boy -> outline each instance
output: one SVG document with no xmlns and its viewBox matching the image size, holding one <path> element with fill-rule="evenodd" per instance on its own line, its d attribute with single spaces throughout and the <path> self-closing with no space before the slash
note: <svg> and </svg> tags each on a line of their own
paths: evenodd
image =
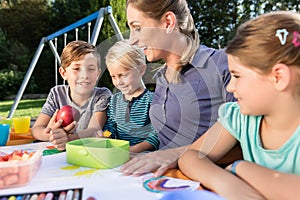
<svg viewBox="0 0 300 200">
<path fill-rule="evenodd" d="M 67 81 L 68 85 L 61 85 L 53 87 L 51 90 L 39 116 L 32 129 L 32 133 L 35 138 L 42 141 L 51 141 L 56 148 L 61 150 L 65 149 L 66 142 L 84 137 L 91 137 L 95 135 L 97 130 L 102 129 L 106 121 L 106 110 L 111 94 L 110 90 L 104 87 L 99 88 L 95 87 L 101 71 L 100 66 L 100 56 L 94 46 L 84 41 L 72 41 L 63 50 L 61 57 L 61 65 L 59 69 L 59 72 L 64 80 Z M 69 105 L 78 110 L 80 114 L 79 119 L 64 127 L 61 126 L 63 121 L 61 120 L 56 121 L 57 111 L 65 105 Z"/>
</svg>

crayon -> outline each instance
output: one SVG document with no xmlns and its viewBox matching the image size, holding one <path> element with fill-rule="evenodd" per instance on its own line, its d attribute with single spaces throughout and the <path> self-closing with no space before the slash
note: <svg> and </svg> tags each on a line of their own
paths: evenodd
<svg viewBox="0 0 300 200">
<path fill-rule="evenodd" d="M 32 195 L 28 194 L 25 194 L 24 196 L 23 194 L 22 200 L 30 200 L 30 196 Z"/>
<path fill-rule="evenodd" d="M 16 200 L 16 197 L 15 196 L 11 196 L 7 199 L 10 200 Z"/>
<path fill-rule="evenodd" d="M 59 200 L 65 200 L 66 196 L 66 192 L 65 191 L 61 191 L 63 192 L 60 192 L 58 199 Z"/>
<path fill-rule="evenodd" d="M 30 198 L 30 200 L 37 200 L 38 196 L 37 194 L 33 194 Z"/>
<path fill-rule="evenodd" d="M 79 200 L 80 196 L 80 193 L 78 189 L 75 189 L 73 197 L 73 200 Z"/>
<path fill-rule="evenodd" d="M 40 193 L 37 199 L 38 200 L 44 200 L 46 195 L 44 194 L 46 193 Z"/>
<path fill-rule="evenodd" d="M 16 200 L 22 200 L 23 196 L 22 198 L 22 195 L 18 195 L 16 198 Z"/>
<path fill-rule="evenodd" d="M 52 200 L 54 196 L 55 195 L 51 192 L 48 192 L 45 197 L 44 200 Z"/>
<path fill-rule="evenodd" d="M 67 192 L 66 199 L 64 200 L 72 200 L 73 198 L 73 192 L 74 194 L 73 190 L 68 190 Z"/>
</svg>

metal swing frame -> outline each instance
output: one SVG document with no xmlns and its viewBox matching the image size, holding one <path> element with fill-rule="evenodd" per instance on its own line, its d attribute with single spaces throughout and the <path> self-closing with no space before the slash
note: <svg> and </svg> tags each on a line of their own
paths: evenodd
<svg viewBox="0 0 300 200">
<path fill-rule="evenodd" d="M 57 51 L 57 37 L 64 34 L 66 35 L 69 31 L 74 30 L 78 33 L 78 27 L 88 24 L 88 29 L 90 31 L 91 21 L 96 20 L 93 31 L 92 36 L 88 33 L 88 42 L 96 46 L 96 44 L 105 15 L 107 15 L 110 23 L 115 33 L 118 40 L 123 40 L 123 37 L 117 25 L 112 13 L 112 8 L 113 7 L 110 6 L 101 8 L 96 12 L 70 25 L 46 37 L 42 38 L 36 51 L 29 67 L 21 85 L 17 94 L 14 101 L 7 118 L 12 118 L 15 111 L 22 97 L 26 87 L 29 81 L 35 67 L 44 47 L 46 43 L 48 43 L 52 52 L 55 57 L 55 68 L 57 73 L 57 62 L 59 65 L 61 64 L 60 57 Z M 57 85 L 57 74 L 56 72 L 55 81 Z M 77 33 L 76 35 L 76 41 L 77 39 Z M 53 42 L 54 39 L 55 45 Z"/>
</svg>

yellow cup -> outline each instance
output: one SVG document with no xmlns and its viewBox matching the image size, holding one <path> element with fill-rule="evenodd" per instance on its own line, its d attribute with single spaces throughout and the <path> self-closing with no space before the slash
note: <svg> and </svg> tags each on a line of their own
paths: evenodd
<svg viewBox="0 0 300 200">
<path fill-rule="evenodd" d="M 14 117 L 13 120 L 13 126 L 16 133 L 28 133 L 30 128 L 30 125 L 31 117 L 27 116 L 23 117 Z"/>
</svg>

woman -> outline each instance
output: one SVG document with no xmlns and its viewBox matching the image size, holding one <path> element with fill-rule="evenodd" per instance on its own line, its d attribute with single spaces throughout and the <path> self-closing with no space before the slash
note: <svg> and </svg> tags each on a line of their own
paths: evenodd
<svg viewBox="0 0 300 200">
<path fill-rule="evenodd" d="M 230 75 L 228 70 L 226 53 L 222 50 L 218 51 L 204 46 L 199 46 L 199 37 L 194 25 L 186 0 L 127 0 L 127 17 L 129 26 L 131 31 L 130 36 L 131 43 L 144 49 L 148 62 L 162 60 L 166 63 L 156 74 L 156 88 L 152 103 L 150 110 L 150 117 L 154 127 L 158 133 L 160 141 L 160 150 L 146 154 L 142 156 L 137 156 L 127 163 L 122 167 L 123 173 L 127 175 L 131 174 L 135 175 L 139 175 L 156 170 L 155 177 L 163 174 L 167 169 L 176 167 L 178 158 L 190 144 L 202 135 L 208 128 L 214 124 L 217 118 L 217 109 L 223 102 L 235 100 L 232 94 L 226 92 L 225 88 L 230 79 Z"/>
</svg>

